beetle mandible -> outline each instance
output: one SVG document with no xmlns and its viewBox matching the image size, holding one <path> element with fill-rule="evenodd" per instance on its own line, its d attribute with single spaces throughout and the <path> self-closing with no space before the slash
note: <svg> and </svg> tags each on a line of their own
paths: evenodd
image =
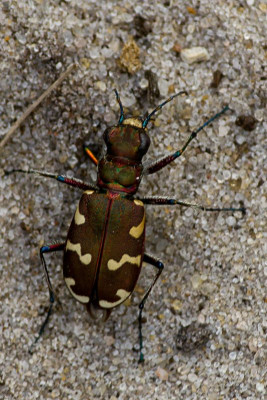
<svg viewBox="0 0 267 400">
<path fill-rule="evenodd" d="M 163 270 L 164 266 L 160 260 L 146 253 L 144 248 L 145 236 L 145 217 L 144 204 L 165 205 L 177 205 L 197 208 L 207 211 L 240 211 L 245 212 L 245 208 L 209 208 L 199 205 L 164 197 L 141 197 L 135 196 L 143 176 L 155 173 L 163 168 L 182 155 L 189 144 L 196 137 L 199 132 L 229 109 L 228 105 L 191 133 L 187 141 L 181 149 L 158 160 L 147 167 L 142 166 L 142 158 L 147 153 L 150 143 L 150 139 L 147 133 L 147 125 L 153 115 L 165 105 L 176 97 L 187 93 L 182 91 L 170 97 L 153 110 L 146 118 L 142 119 L 134 117 L 125 118 L 122 104 L 117 89 L 115 92 L 120 109 L 120 116 L 117 125 L 107 128 L 103 136 L 106 147 L 106 153 L 98 161 L 89 148 L 85 147 L 86 152 L 97 167 L 97 181 L 95 185 L 65 176 L 31 169 L 27 170 L 15 169 L 9 172 L 20 172 L 34 174 L 55 179 L 66 184 L 84 190 L 70 226 L 65 242 L 40 247 L 40 255 L 49 291 L 50 304 L 47 315 L 33 344 L 37 342 L 44 330 L 52 311 L 55 297 L 45 260 L 44 254 L 63 250 L 63 273 L 66 286 L 74 298 L 85 305 L 91 317 L 97 319 L 101 310 L 103 321 L 108 318 L 113 308 L 118 306 L 126 300 L 134 291 L 143 262 L 147 262 L 156 268 L 156 274 L 139 305 L 139 362 L 143 362 L 142 312 L 148 296 Z"/>
</svg>

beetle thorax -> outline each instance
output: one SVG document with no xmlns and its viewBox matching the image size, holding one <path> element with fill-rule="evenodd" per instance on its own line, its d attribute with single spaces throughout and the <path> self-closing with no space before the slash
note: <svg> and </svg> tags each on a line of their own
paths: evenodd
<svg viewBox="0 0 267 400">
<path fill-rule="evenodd" d="M 114 127 L 107 129 L 104 134 L 104 139 L 107 147 L 107 151 L 105 155 L 100 161 L 98 167 L 98 186 L 112 190 L 124 192 L 131 194 L 136 192 L 140 183 L 143 168 L 142 163 L 142 158 L 147 151 L 150 143 L 150 140 L 146 132 L 142 127 L 142 124 L 140 120 L 136 118 L 128 118 L 123 121 L 123 123 Z"/>
</svg>

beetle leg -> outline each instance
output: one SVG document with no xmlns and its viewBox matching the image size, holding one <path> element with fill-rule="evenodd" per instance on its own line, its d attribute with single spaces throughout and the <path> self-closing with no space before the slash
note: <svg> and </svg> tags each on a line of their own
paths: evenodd
<svg viewBox="0 0 267 400">
<path fill-rule="evenodd" d="M 84 150 L 91 160 L 95 165 L 98 165 L 98 160 L 92 152 L 88 147 L 89 146 L 84 146 Z"/>
<path fill-rule="evenodd" d="M 172 154 L 168 155 L 157 161 L 153 163 L 145 169 L 144 174 L 151 174 L 156 172 L 163 168 L 174 160 L 182 155 L 192 140 L 196 138 L 198 133 L 202 130 L 208 125 L 218 118 L 230 108 L 226 106 L 219 112 L 212 117 L 207 121 L 200 127 L 192 132 L 184 146 L 179 150 L 175 152 Z"/>
<path fill-rule="evenodd" d="M 5 171 L 5 174 L 8 175 L 15 172 L 18 172 L 30 174 L 35 174 L 41 176 L 52 178 L 71 186 L 76 187 L 83 190 L 97 190 L 97 189 L 94 185 L 86 183 L 78 179 L 61 175 L 51 173 L 43 171 L 31 169 L 26 170 L 20 169 L 14 169 L 10 171 Z"/>
<path fill-rule="evenodd" d="M 49 301 L 50 303 L 48 311 L 46 317 L 39 330 L 38 336 L 36 338 L 30 348 L 29 351 L 31 354 L 33 348 L 38 341 L 42 335 L 47 324 L 50 316 L 52 312 L 53 305 L 55 300 L 55 296 L 50 279 L 44 257 L 44 253 L 46 253 L 58 251 L 63 251 L 65 247 L 65 243 L 58 243 L 60 244 L 56 244 L 48 246 L 42 246 L 40 249 L 40 256 L 45 275 L 46 280 L 49 292 Z"/>
<path fill-rule="evenodd" d="M 205 211 L 230 211 L 232 212 L 239 211 L 245 214 L 246 210 L 244 207 L 236 208 L 231 207 L 227 208 L 212 208 L 193 203 L 178 200 L 165 197 L 148 197 L 144 198 L 135 198 L 141 201 L 145 204 L 162 205 L 180 205 L 186 207 L 190 207 L 198 209 Z"/>
<path fill-rule="evenodd" d="M 164 266 L 162 262 L 158 259 L 150 255 L 146 254 L 144 254 L 144 256 L 143 261 L 148 263 L 157 268 L 157 273 L 152 283 L 148 289 L 144 297 L 139 305 L 139 314 L 138 318 L 139 328 L 139 352 L 140 350 L 139 363 L 140 363 L 144 361 L 144 356 L 142 351 L 143 347 L 142 323 L 142 312 L 144 308 L 145 303 L 151 291 L 163 270 Z"/>
</svg>

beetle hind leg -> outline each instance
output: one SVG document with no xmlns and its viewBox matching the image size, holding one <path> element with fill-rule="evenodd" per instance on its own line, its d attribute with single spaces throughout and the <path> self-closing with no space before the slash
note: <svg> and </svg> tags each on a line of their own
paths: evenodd
<svg viewBox="0 0 267 400">
<path fill-rule="evenodd" d="M 29 353 L 32 354 L 34 346 L 39 340 L 42 335 L 47 324 L 49 320 L 55 300 L 55 296 L 50 279 L 44 256 L 44 253 L 46 253 L 58 251 L 63 251 L 65 246 L 65 243 L 59 243 L 54 245 L 46 246 L 42 246 L 40 249 L 40 256 L 45 275 L 46 280 L 49 292 L 49 302 L 50 302 L 46 317 L 39 330 L 38 335 L 35 339 L 31 346 L 30 345 Z"/>
<path fill-rule="evenodd" d="M 151 291 L 163 270 L 164 268 L 164 264 L 158 259 L 150 255 L 146 254 L 144 254 L 144 256 L 143 261 L 148 263 L 155 267 L 158 270 L 156 275 L 152 283 L 148 289 L 144 297 L 139 305 L 139 314 L 138 318 L 139 332 L 139 363 L 145 362 L 144 361 L 144 356 L 142 351 L 143 347 L 142 323 L 142 314 L 144 307 L 146 301 Z"/>
<path fill-rule="evenodd" d="M 90 316 L 93 320 L 101 321 L 102 322 L 106 322 L 110 315 L 112 311 L 112 309 L 105 309 L 101 308 L 90 301 L 86 306 L 88 312 Z"/>
</svg>

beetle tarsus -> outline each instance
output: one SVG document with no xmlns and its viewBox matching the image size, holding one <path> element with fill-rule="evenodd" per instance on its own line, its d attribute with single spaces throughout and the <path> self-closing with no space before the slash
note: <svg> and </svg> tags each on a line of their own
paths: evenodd
<svg viewBox="0 0 267 400">
<path fill-rule="evenodd" d="M 30 354 L 33 354 L 33 349 L 40 338 L 43 334 L 45 328 L 49 320 L 50 316 L 52 312 L 53 304 L 55 303 L 50 303 L 50 304 L 46 317 L 39 330 L 38 336 L 37 336 L 32 344 L 28 350 Z"/>
<path fill-rule="evenodd" d="M 29 352 L 31 354 L 33 353 L 33 349 L 40 338 L 42 336 L 46 326 L 52 313 L 53 306 L 55 302 L 55 294 L 53 290 L 45 260 L 44 255 L 46 253 L 47 253 L 64 250 L 65 244 L 66 243 L 59 243 L 55 244 L 46 246 L 42 246 L 40 249 L 40 256 L 46 280 L 48 286 L 49 294 L 49 302 L 50 302 L 46 317 L 39 330 L 38 336 L 36 337 L 34 341 L 30 347 Z M 58 300 L 60 306 L 62 307 L 60 301 Z"/>
<path fill-rule="evenodd" d="M 213 207 L 215 208 L 208 207 L 198 204 L 185 201 L 179 201 L 181 200 L 174 199 L 167 197 L 155 197 L 157 196 L 153 197 L 137 198 L 145 204 L 160 205 L 179 205 L 185 207 L 190 207 L 204 211 L 213 212 L 242 212 L 243 217 L 246 213 L 246 211 L 245 207 L 235 208 L 231 207 L 225 208 Z"/>
<path fill-rule="evenodd" d="M 139 306 L 138 326 L 139 328 L 139 363 L 144 362 L 144 356 L 142 351 L 143 347 L 142 323 L 142 314 L 144 307 L 146 301 L 151 291 L 163 270 L 164 268 L 164 264 L 158 259 L 149 254 L 144 254 L 144 256 L 143 261 L 148 263 L 155 267 L 158 270 L 156 275 L 152 283 L 149 287 Z"/>
</svg>

